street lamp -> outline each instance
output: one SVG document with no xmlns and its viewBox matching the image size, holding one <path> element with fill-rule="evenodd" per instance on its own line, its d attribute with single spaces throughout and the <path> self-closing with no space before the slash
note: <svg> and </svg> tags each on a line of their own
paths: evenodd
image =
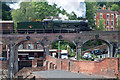
<svg viewBox="0 0 120 80">
<path fill-rule="evenodd" d="M 58 58 L 60 58 L 60 42 L 62 41 L 58 41 Z"/>
</svg>

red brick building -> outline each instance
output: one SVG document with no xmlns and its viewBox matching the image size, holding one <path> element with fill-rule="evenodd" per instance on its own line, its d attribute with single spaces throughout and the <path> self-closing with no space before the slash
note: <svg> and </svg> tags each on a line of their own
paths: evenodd
<svg viewBox="0 0 120 80">
<path fill-rule="evenodd" d="M 99 21 L 100 19 L 104 19 L 104 27 L 106 31 L 112 31 L 116 30 L 116 17 L 118 12 L 116 11 L 111 11 L 110 6 L 107 10 L 105 5 L 104 4 L 103 9 L 97 10 L 97 13 L 95 17 L 95 23 L 98 28 L 99 26 Z"/>
</svg>

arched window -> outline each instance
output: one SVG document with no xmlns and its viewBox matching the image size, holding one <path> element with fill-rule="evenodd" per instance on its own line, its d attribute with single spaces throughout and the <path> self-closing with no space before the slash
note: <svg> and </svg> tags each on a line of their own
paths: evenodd
<svg viewBox="0 0 120 80">
<path fill-rule="evenodd" d="M 33 49 L 34 47 L 30 42 L 27 46 L 27 49 Z"/>
<path fill-rule="evenodd" d="M 42 49 L 40 44 L 38 44 L 37 47 L 37 49 Z"/>
<path fill-rule="evenodd" d="M 20 44 L 19 47 L 19 49 L 23 49 L 23 44 Z"/>
</svg>

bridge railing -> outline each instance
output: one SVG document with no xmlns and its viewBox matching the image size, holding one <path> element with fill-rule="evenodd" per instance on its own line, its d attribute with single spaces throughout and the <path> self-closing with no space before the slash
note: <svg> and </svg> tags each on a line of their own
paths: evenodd
<svg viewBox="0 0 120 80">
<path fill-rule="evenodd" d="M 61 29 L 45 29 L 47 30 L 39 29 L 19 29 L 17 30 L 1 30 L 0 32 L 3 34 L 17 34 L 15 33 L 20 34 L 31 34 L 38 33 L 36 34 L 43 33 L 74 33 L 79 32 L 75 30 L 71 30 Z"/>
<path fill-rule="evenodd" d="M 0 33 L 5 34 L 33 34 L 37 33 L 35 34 L 48 33 L 89 33 L 87 32 L 92 33 L 94 34 L 95 32 L 96 34 L 99 33 L 104 33 L 102 34 L 107 33 L 112 33 L 110 32 L 114 33 L 118 33 L 116 32 L 120 33 L 120 31 L 78 31 L 74 29 L 45 29 L 47 30 L 39 29 L 20 29 L 16 30 L 0 30 Z"/>
</svg>

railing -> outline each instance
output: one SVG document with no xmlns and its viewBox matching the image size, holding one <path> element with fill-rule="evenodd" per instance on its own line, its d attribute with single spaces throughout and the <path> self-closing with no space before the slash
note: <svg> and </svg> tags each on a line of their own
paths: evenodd
<svg viewBox="0 0 120 80">
<path fill-rule="evenodd" d="M 110 32 L 115 33 L 120 33 L 120 31 L 81 31 L 74 29 L 45 29 L 47 30 L 41 29 L 20 29 L 16 30 L 0 30 L 0 33 L 3 34 L 35 34 L 48 33 L 82 33 L 82 32 L 86 33 L 90 32 L 88 33 L 105 33 L 103 32 L 108 33 L 112 33 Z"/>
<path fill-rule="evenodd" d="M 48 33 L 75 33 L 80 32 L 74 29 L 45 29 L 47 30 L 41 29 L 19 29 L 17 30 L 1 30 L 0 32 L 3 34 L 33 34 L 37 33 L 35 34 Z"/>
</svg>

